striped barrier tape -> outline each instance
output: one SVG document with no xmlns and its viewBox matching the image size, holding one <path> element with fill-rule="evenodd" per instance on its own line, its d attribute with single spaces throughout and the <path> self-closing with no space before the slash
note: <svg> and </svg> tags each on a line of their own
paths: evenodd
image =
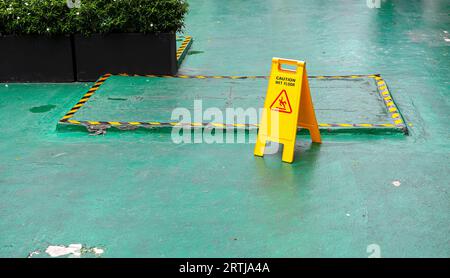
<svg viewBox="0 0 450 278">
<path fill-rule="evenodd" d="M 381 97 L 392 120 L 396 126 L 400 128 L 405 129 L 406 134 L 407 132 L 407 128 L 405 124 L 405 122 L 390 93 L 387 85 L 385 81 L 380 76 L 376 76 L 378 77 L 375 77 L 376 82 L 378 91 Z"/>
<path fill-rule="evenodd" d="M 88 126 L 93 126 L 98 125 L 100 126 L 124 128 L 133 127 L 142 127 L 146 128 L 159 127 L 173 127 L 175 126 L 191 128 L 201 127 L 206 128 L 221 128 L 225 129 L 230 128 L 253 129 L 259 127 L 259 124 L 235 124 L 213 123 L 197 123 L 193 122 L 189 123 L 169 122 L 132 122 L 104 121 L 88 121 L 68 120 L 64 121 L 70 124 Z M 319 127 L 323 128 L 336 127 L 343 127 L 350 128 L 354 127 L 365 128 L 376 127 L 393 128 L 396 126 L 393 124 L 368 124 L 364 123 L 360 124 L 349 124 L 345 123 L 339 124 L 333 124 L 319 123 Z"/>
<path fill-rule="evenodd" d="M 180 126 L 188 128 L 206 128 L 227 129 L 231 128 L 236 129 L 253 129 L 258 128 L 259 124 L 235 124 L 213 123 L 187 123 L 169 122 L 147 121 L 124 122 L 122 121 L 91 121 L 83 120 L 81 121 L 72 119 L 75 114 L 89 99 L 108 78 L 113 75 L 109 74 L 105 74 L 97 80 L 94 84 L 75 106 L 65 115 L 61 119 L 58 123 L 74 125 L 85 126 L 90 130 L 95 130 L 96 128 L 106 129 L 112 127 L 125 130 L 140 128 L 145 128 L 168 127 Z M 393 122 L 393 123 L 374 124 L 368 123 L 319 123 L 319 128 L 325 131 L 331 128 L 356 128 L 360 129 L 375 128 L 401 129 L 403 133 L 408 134 L 408 130 L 402 117 L 389 91 L 386 83 L 379 74 L 374 74 L 370 75 L 354 75 L 332 76 L 309 76 L 309 78 L 328 79 L 362 78 L 365 77 L 374 78 L 376 82 L 378 91 Z M 192 78 L 205 79 L 209 78 L 218 79 L 243 79 L 268 78 L 265 76 L 214 76 L 192 75 L 145 75 L 145 77 L 180 78 Z M 119 74 L 119 76 L 136 76 L 138 75 Z"/>
<path fill-rule="evenodd" d="M 193 41 L 191 36 L 186 36 L 184 37 L 179 37 L 183 39 L 183 41 L 179 48 L 177 50 L 176 54 L 178 65 L 179 67 L 187 54 L 188 51 L 192 44 L 192 40 Z"/>
<path fill-rule="evenodd" d="M 67 121 L 74 116 L 77 111 L 91 98 L 98 89 L 111 75 L 112 74 L 105 74 L 97 80 L 94 84 L 88 91 L 79 101 L 79 102 L 74 105 L 71 110 L 64 115 L 60 121 L 61 122 L 65 122 Z"/>
<path fill-rule="evenodd" d="M 162 78 L 171 78 L 194 79 L 268 79 L 270 76 L 245 76 L 213 75 L 156 75 L 152 74 L 146 75 L 140 75 L 134 74 L 120 73 L 119 76 L 136 77 L 146 77 L 155 78 L 153 77 Z M 345 79 L 368 78 L 372 78 L 379 77 L 379 74 L 373 74 L 371 75 L 353 75 L 331 76 L 308 76 L 308 78 L 313 79 Z"/>
</svg>

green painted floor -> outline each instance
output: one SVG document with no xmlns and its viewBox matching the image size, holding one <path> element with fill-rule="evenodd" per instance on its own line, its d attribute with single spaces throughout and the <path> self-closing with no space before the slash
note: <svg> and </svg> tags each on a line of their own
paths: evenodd
<svg viewBox="0 0 450 278">
<path fill-rule="evenodd" d="M 380 73 L 386 81 L 410 129 L 410 135 L 339 134 L 323 135 L 323 145 L 311 145 L 307 136 L 298 136 L 295 162 L 291 165 L 280 162 L 281 155 L 267 156 L 263 159 L 253 157 L 253 144 L 173 144 L 169 132 L 111 132 L 104 136 L 91 136 L 82 131 L 56 132 L 56 123 L 80 98 L 91 84 L 0 84 L 0 257 L 26 257 L 31 254 L 44 257 L 47 246 L 80 243 L 87 248 L 98 247 L 104 249 L 103 257 L 367 257 L 450 257 L 450 195 L 449 190 L 450 134 L 448 126 L 450 113 L 449 90 L 450 3 L 446 0 L 422 1 L 381 1 L 381 9 L 369 9 L 363 0 L 327 3 L 320 1 L 212 1 L 190 0 L 190 13 L 187 18 L 186 33 L 193 36 L 195 41 L 181 68 L 182 74 L 229 75 L 266 75 L 269 71 L 272 56 L 307 60 L 310 75 L 330 75 Z"/>
</svg>

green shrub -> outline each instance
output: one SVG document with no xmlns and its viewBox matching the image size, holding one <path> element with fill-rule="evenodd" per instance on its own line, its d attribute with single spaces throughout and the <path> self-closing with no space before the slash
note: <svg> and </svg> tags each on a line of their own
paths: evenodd
<svg viewBox="0 0 450 278">
<path fill-rule="evenodd" d="M 69 22 L 69 9 L 66 4 L 66 0 L 27 0 L 23 1 L 19 0 L 0 0 L 0 34 L 16 34 L 20 35 L 24 34 L 43 35 L 41 34 L 52 35 L 57 35 L 70 33 L 72 28 Z"/>
<path fill-rule="evenodd" d="M 80 0 L 81 6 L 69 8 L 66 0 L 0 0 L 0 34 L 37 35 L 57 35 L 79 33 L 87 35 L 93 33 L 111 33 L 128 32 L 147 33 L 170 32 L 181 31 L 184 26 L 184 17 L 187 11 L 188 5 L 184 0 Z"/>
</svg>

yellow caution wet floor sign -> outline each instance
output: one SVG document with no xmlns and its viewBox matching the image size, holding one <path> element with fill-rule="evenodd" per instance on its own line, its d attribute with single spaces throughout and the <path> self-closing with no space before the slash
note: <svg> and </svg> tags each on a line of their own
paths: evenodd
<svg viewBox="0 0 450 278">
<path fill-rule="evenodd" d="M 297 126 L 308 129 L 313 142 L 321 143 L 321 138 L 310 93 L 305 62 L 278 58 L 273 58 L 271 71 L 268 88 L 267 92 L 256 144 L 254 152 L 255 156 L 264 156 L 266 141 L 277 142 L 284 145 L 282 157 L 282 161 L 290 163 L 294 160 L 294 153 L 297 131 Z"/>
</svg>

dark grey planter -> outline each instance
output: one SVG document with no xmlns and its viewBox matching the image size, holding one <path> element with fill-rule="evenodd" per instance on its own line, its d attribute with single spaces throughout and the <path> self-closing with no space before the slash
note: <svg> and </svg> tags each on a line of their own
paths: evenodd
<svg viewBox="0 0 450 278">
<path fill-rule="evenodd" d="M 7 36 L 0 36 L 0 82 L 71 82 L 75 81 L 71 36 L 52 37 L 38 36 L 19 36 L 9 35 Z"/>
<path fill-rule="evenodd" d="M 177 70 L 176 49 L 176 37 L 174 33 L 151 34 L 129 33 L 105 34 L 94 34 L 88 37 L 81 35 L 75 35 L 74 40 L 76 63 L 76 75 L 78 81 L 95 81 L 100 76 L 106 73 L 117 74 L 122 73 L 143 75 L 148 74 L 176 74 Z"/>
</svg>

